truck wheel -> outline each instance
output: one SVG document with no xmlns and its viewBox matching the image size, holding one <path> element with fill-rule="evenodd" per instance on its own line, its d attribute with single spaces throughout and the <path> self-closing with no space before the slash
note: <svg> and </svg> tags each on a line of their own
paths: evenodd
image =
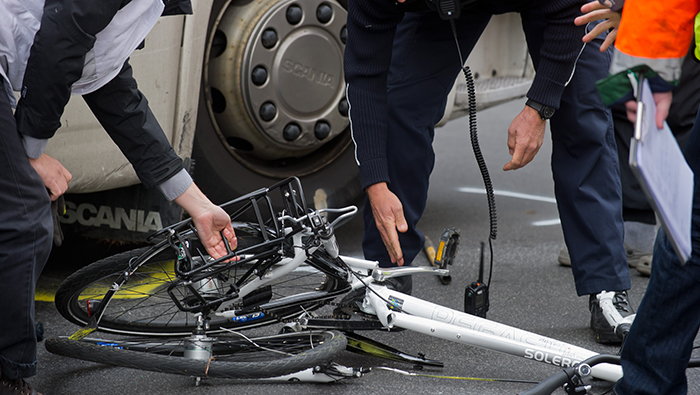
<svg viewBox="0 0 700 395">
<path fill-rule="evenodd" d="M 317 208 L 342 206 L 355 203 L 362 194 L 358 168 L 354 159 L 354 146 L 351 139 L 342 63 L 346 33 L 346 9 L 334 0 L 245 0 L 214 3 L 203 67 L 201 97 L 193 149 L 194 177 L 201 189 L 215 202 L 221 203 L 289 176 L 300 176 L 310 205 Z"/>
</svg>

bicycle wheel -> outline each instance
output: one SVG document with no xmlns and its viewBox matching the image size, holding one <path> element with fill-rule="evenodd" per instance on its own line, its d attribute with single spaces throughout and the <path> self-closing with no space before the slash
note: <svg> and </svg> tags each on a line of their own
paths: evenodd
<svg viewBox="0 0 700 395">
<path fill-rule="evenodd" d="M 328 331 L 316 331 L 283 334 L 249 339 L 235 334 L 218 335 L 209 342 L 211 346 L 211 355 L 200 359 L 185 356 L 185 352 L 193 347 L 183 338 L 153 338 L 120 340 L 98 339 L 85 339 L 78 341 L 54 337 L 45 340 L 46 349 L 53 353 L 73 358 L 116 366 L 197 377 L 248 379 L 273 377 L 293 373 L 328 362 L 338 353 L 346 348 L 346 339 L 341 333 Z"/>
<path fill-rule="evenodd" d="M 180 310 L 168 293 L 168 288 L 177 280 L 174 269 L 178 254 L 171 248 L 165 246 L 157 250 L 146 247 L 111 256 L 84 267 L 67 278 L 58 289 L 55 298 L 56 307 L 62 316 L 78 325 L 85 325 L 105 294 L 113 285 L 119 276 L 128 269 L 131 261 L 145 253 L 151 254 L 147 260 L 117 291 L 105 309 L 99 323 L 99 329 L 108 332 L 137 335 L 189 335 L 196 326 L 196 320 L 193 314 Z M 247 308 L 249 313 L 229 319 L 210 314 L 209 332 L 215 332 L 221 328 L 242 329 L 274 323 L 281 319 L 288 318 L 322 305 L 324 300 L 332 298 L 343 292 L 348 284 L 309 265 L 303 264 L 294 271 L 262 288 L 257 292 L 226 308 Z M 235 283 L 251 269 L 250 263 L 233 266 L 217 278 L 216 289 L 227 290 L 229 285 Z M 269 304 L 304 292 L 314 292 L 311 300 L 292 300 L 288 303 L 281 303 L 263 311 L 255 310 L 256 306 Z M 255 244 L 257 239 L 238 228 L 236 232 L 240 248 Z M 180 303 L 189 303 L 185 288 L 179 296 Z M 211 281 L 204 281 L 199 285 L 203 288 L 211 286 Z M 192 296 L 191 303 L 198 301 Z"/>
</svg>

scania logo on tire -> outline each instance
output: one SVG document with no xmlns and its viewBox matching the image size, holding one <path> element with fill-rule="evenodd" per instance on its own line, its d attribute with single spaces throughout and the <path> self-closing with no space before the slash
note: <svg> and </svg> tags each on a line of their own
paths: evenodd
<svg viewBox="0 0 700 395">
<path fill-rule="evenodd" d="M 282 63 L 282 67 L 285 72 L 290 73 L 298 77 L 303 78 L 334 90 L 334 76 L 328 73 L 320 71 L 314 68 L 289 59 L 284 59 Z"/>
</svg>

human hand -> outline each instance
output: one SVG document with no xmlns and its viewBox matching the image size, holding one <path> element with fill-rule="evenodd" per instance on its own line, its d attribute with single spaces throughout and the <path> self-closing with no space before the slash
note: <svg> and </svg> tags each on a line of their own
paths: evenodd
<svg viewBox="0 0 700 395">
<path fill-rule="evenodd" d="M 42 154 L 39 158 L 29 158 L 30 165 L 31 165 L 40 177 L 48 190 L 51 201 L 56 201 L 61 195 L 65 193 L 72 178 L 71 173 L 57 160 L 51 157 L 46 154 Z"/>
<path fill-rule="evenodd" d="M 668 116 L 672 98 L 672 91 L 664 92 L 653 93 L 654 100 L 656 104 L 656 115 L 655 119 L 657 128 L 662 130 L 664 122 Z M 629 120 L 633 123 L 636 121 L 637 101 L 631 100 L 625 103 L 626 113 Z"/>
<path fill-rule="evenodd" d="M 193 182 L 188 189 L 181 195 L 175 199 L 175 202 L 185 209 L 191 217 L 199 235 L 200 240 L 210 256 L 215 259 L 221 258 L 228 253 L 225 242 L 229 244 L 231 250 L 237 249 L 237 239 L 234 232 L 229 215 L 220 207 L 212 203 Z M 221 232 L 223 232 L 224 239 L 222 239 Z"/>
<path fill-rule="evenodd" d="M 526 106 L 515 118 L 509 127 L 507 144 L 512 158 L 503 168 L 504 171 L 517 169 L 523 167 L 533 160 L 543 143 L 546 121 L 541 118 L 538 112 L 529 106 Z"/>
<path fill-rule="evenodd" d="M 574 22 L 577 26 L 581 26 L 597 20 L 603 20 L 582 38 L 583 42 L 588 43 L 604 31 L 608 31 L 606 38 L 600 48 L 601 53 L 605 51 L 614 43 L 621 18 L 621 13 L 612 10 L 607 6 L 601 4 L 596 0 L 594 0 L 582 6 L 581 9 L 584 15 L 577 17 Z"/>
<path fill-rule="evenodd" d="M 404 216 L 402 205 L 397 196 L 389 190 L 386 183 L 383 182 L 372 185 L 366 189 L 375 221 L 377 227 L 391 259 L 391 262 L 402 266 L 404 262 L 397 231 L 403 233 L 408 230 L 408 226 Z"/>
</svg>

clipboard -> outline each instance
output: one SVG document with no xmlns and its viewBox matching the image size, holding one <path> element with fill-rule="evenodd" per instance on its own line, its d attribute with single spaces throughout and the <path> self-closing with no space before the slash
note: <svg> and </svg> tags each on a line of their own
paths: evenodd
<svg viewBox="0 0 700 395">
<path fill-rule="evenodd" d="M 629 165 L 662 225 L 669 241 L 673 247 L 682 265 L 688 260 L 692 252 L 691 235 L 691 224 L 694 183 L 694 175 L 669 127 L 665 122 L 663 129 L 658 129 L 655 122 L 656 106 L 649 84 L 640 76 L 636 87 L 637 109 L 634 135 L 631 139 Z"/>
</svg>

